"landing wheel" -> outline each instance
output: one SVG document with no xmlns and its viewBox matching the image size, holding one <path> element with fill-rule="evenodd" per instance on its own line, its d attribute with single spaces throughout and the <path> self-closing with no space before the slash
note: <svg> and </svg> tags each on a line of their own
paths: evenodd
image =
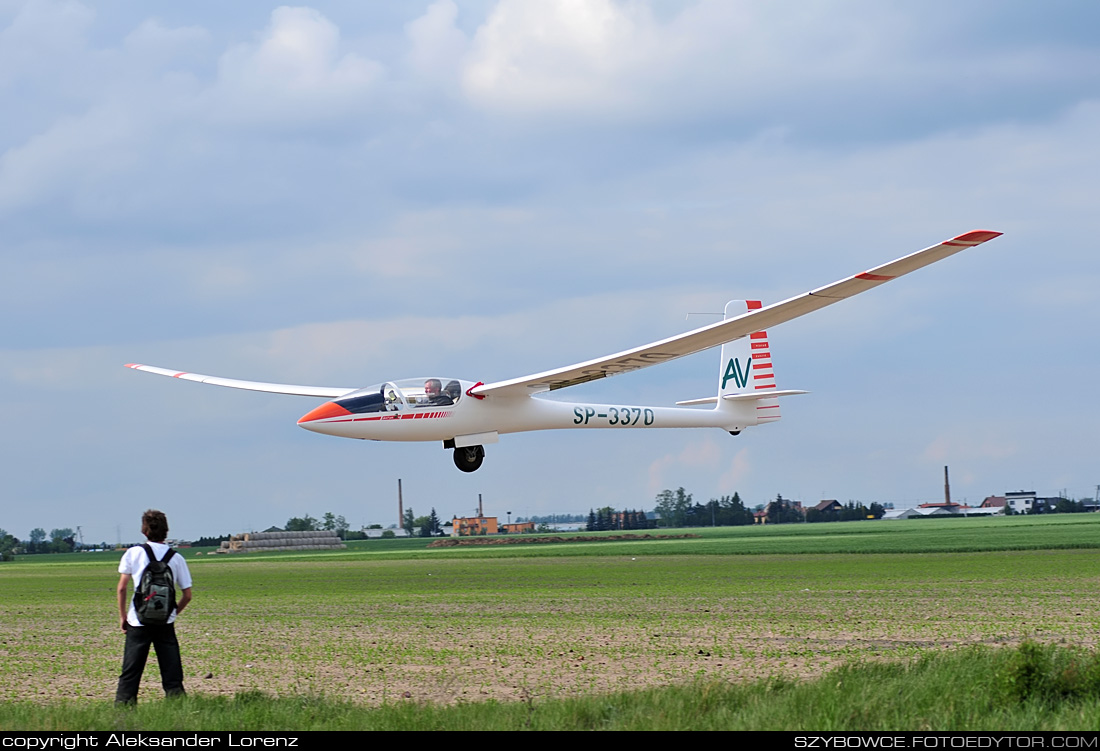
<svg viewBox="0 0 1100 751">
<path fill-rule="evenodd" d="M 730 436 L 737 436 L 739 435 L 741 431 L 740 430 L 737 430 L 733 431 L 729 431 Z"/>
<path fill-rule="evenodd" d="M 478 445 L 474 446 L 455 448 L 453 456 L 456 467 L 462 471 L 468 473 L 476 471 L 482 465 L 485 454 L 483 446 Z"/>
</svg>

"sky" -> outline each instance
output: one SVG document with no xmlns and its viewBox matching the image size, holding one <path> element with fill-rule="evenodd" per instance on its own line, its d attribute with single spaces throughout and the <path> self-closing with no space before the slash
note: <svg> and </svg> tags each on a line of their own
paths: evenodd
<svg viewBox="0 0 1100 751">
<path fill-rule="evenodd" d="M 1093 436 L 1100 414 L 1096 388 L 1100 225 L 1100 6 L 1084 2 L 989 0 L 887 4 L 867 0 L 773 3 L 720 0 L 496 0 L 311 4 L 0 0 L 0 408 L 4 417 L 0 527 L 25 540 L 32 528 L 80 527 L 86 542 L 136 541 L 145 508 L 164 509 L 176 538 L 244 532 L 332 511 L 357 526 L 395 523 L 398 477 L 407 507 L 448 517 L 473 513 L 481 493 L 487 514 L 585 513 L 595 507 L 652 509 L 657 492 L 682 486 L 700 502 L 736 492 L 751 506 L 776 497 L 910 504 L 943 498 L 943 466 L 950 465 L 953 499 L 972 502 L 1013 489 L 1091 498 L 1100 482 Z M 728 299 L 781 300 L 976 228 L 1005 232 L 1004 237 L 769 332 L 779 387 L 813 392 L 783 400 L 783 420 L 730 436 L 717 430 L 557 431 L 502 436 L 476 474 L 461 474 L 438 443 L 365 443 L 309 433 L 295 424 L 319 400 L 215 388 L 127 370 L 128 361 L 249 380 L 351 387 L 426 375 L 492 382 L 590 359 L 713 322 Z M 555 398 L 660 406 L 717 392 L 717 350 L 556 393 Z"/>
</svg>

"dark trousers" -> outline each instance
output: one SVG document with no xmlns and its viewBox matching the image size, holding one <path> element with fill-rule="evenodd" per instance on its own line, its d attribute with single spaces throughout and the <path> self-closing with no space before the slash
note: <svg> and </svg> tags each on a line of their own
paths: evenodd
<svg viewBox="0 0 1100 751">
<path fill-rule="evenodd" d="M 135 703 L 141 678 L 147 661 L 150 645 L 152 645 L 156 653 L 161 675 L 163 688 L 167 696 L 180 696 L 184 695 L 183 676 L 179 645 L 175 633 L 174 624 L 159 626 L 127 627 L 122 670 L 118 683 L 116 695 L 116 703 Z"/>
</svg>

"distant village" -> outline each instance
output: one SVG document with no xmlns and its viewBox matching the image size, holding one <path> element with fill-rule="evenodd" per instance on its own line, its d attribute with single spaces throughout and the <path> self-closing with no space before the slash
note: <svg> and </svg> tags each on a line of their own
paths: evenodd
<svg viewBox="0 0 1100 751">
<path fill-rule="evenodd" d="M 505 511 L 506 521 L 493 514 L 486 514 L 480 493 L 476 514 L 442 521 L 433 507 L 427 516 L 417 516 L 410 507 L 405 509 L 398 480 L 397 524 L 375 524 L 353 531 L 343 516 L 327 513 L 319 520 L 307 515 L 289 519 L 284 527 L 273 526 L 263 531 L 200 538 L 194 541 L 169 540 L 175 547 L 219 547 L 214 553 L 227 553 L 340 548 L 349 540 L 425 537 L 465 537 L 587 531 L 622 531 L 689 527 L 736 526 L 866 520 L 901 520 L 934 517 L 976 517 L 1095 512 L 1100 511 L 1100 485 L 1096 497 L 1076 500 L 1061 496 L 1041 496 L 1031 490 L 1012 491 L 986 497 L 976 506 L 951 501 L 948 467 L 944 467 L 944 500 L 919 503 L 900 509 L 889 503 L 822 500 L 811 505 L 777 495 L 775 500 L 748 508 L 737 493 L 699 504 L 683 487 L 658 493 L 653 510 L 616 510 L 610 507 L 591 509 L 588 514 L 555 514 L 512 519 L 512 512 Z M 22 540 L 0 529 L 0 560 L 12 560 L 15 555 L 74 552 L 96 552 L 124 546 L 120 543 L 84 545 L 79 529 L 54 529 L 48 536 L 43 529 L 32 530 L 28 540 Z"/>
</svg>

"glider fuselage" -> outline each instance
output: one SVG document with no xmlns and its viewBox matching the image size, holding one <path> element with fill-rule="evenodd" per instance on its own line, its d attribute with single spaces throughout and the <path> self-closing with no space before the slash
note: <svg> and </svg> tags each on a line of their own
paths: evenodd
<svg viewBox="0 0 1100 751">
<path fill-rule="evenodd" d="M 447 385 L 458 383 L 457 399 L 445 395 L 426 399 L 421 388 L 413 395 L 397 381 L 371 387 L 323 404 L 301 418 L 298 425 L 314 432 L 348 438 L 395 441 L 445 441 L 472 435 L 499 434 L 552 429 L 600 429 L 714 427 L 734 432 L 756 422 L 753 405 L 725 405 L 721 408 L 707 409 L 565 402 L 542 398 L 522 396 L 482 399 L 467 393 L 476 383 L 451 379 Z M 425 379 L 416 379 L 413 383 L 423 383 Z"/>
</svg>

